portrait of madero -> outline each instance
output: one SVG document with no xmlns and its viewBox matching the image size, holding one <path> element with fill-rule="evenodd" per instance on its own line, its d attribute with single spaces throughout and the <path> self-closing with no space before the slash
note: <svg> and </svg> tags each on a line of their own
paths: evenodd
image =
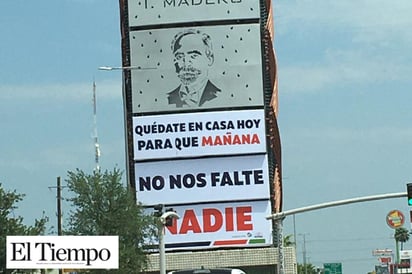
<svg viewBox="0 0 412 274">
<path fill-rule="evenodd" d="M 181 83 L 178 87 L 168 93 L 168 103 L 180 107 L 190 106 L 195 107 L 201 106 L 213 100 L 216 100 L 221 92 L 221 89 L 211 82 L 209 78 L 209 72 L 214 62 L 214 56 L 211 38 L 207 33 L 203 33 L 197 30 L 189 29 L 178 33 L 174 38 L 171 45 L 171 49 L 174 57 L 173 62 L 176 73 Z"/>
<path fill-rule="evenodd" d="M 260 30 L 258 24 L 211 26 L 133 31 L 130 35 L 130 46 L 131 66 L 138 69 L 131 69 L 132 108 L 133 113 L 141 113 L 165 111 L 178 111 L 187 109 L 256 106 L 263 106 L 263 92 L 262 63 L 260 39 Z"/>
</svg>

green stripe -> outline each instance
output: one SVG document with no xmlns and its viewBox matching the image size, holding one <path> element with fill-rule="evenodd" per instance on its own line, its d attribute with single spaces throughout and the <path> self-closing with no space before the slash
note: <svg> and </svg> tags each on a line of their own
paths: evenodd
<svg viewBox="0 0 412 274">
<path fill-rule="evenodd" d="M 250 239 L 249 242 L 249 244 L 260 244 L 265 243 L 265 239 Z"/>
</svg>

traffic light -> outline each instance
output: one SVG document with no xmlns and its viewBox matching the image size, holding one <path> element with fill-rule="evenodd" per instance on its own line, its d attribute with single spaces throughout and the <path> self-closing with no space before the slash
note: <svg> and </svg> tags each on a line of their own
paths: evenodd
<svg viewBox="0 0 412 274">
<path fill-rule="evenodd" d="M 157 204 L 159 205 L 155 205 L 154 208 L 155 211 L 154 214 L 155 217 L 159 217 L 162 216 L 163 212 L 163 204 Z"/>
<path fill-rule="evenodd" d="M 412 206 L 412 183 L 408 183 L 407 186 L 407 191 L 408 205 L 411 206 Z"/>
</svg>

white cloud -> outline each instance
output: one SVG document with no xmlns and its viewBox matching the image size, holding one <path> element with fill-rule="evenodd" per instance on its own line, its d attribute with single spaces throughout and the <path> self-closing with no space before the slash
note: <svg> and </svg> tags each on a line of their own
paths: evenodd
<svg viewBox="0 0 412 274">
<path fill-rule="evenodd" d="M 295 24 L 304 24 L 305 27 L 324 27 L 345 28 L 349 29 L 353 28 L 360 29 L 364 28 L 366 29 L 375 27 L 380 29 L 385 28 L 392 28 L 393 26 L 402 27 L 406 27 L 411 25 L 410 12 L 412 8 L 412 2 L 408 0 L 387 1 L 383 0 L 357 0 L 335 1 L 313 0 L 304 0 L 294 1 L 285 0 L 281 1 L 274 1 L 275 12 L 276 23 L 280 25 L 282 29 L 286 29 L 290 26 L 294 27 Z"/>
<path fill-rule="evenodd" d="M 332 84 L 334 80 L 335 76 L 333 71 L 329 70 L 327 66 L 307 66 L 302 65 L 298 66 L 294 66 L 284 67 L 278 70 L 279 84 L 279 89 L 281 93 L 289 93 L 312 92 L 320 90 L 327 86 Z M 300 81 L 296 81 L 297 78 Z"/>
<path fill-rule="evenodd" d="M 366 52 L 360 49 L 353 50 L 327 50 L 324 54 L 323 59 L 316 63 L 305 61 L 294 63 L 288 63 L 278 68 L 279 78 L 279 90 L 283 93 L 308 93 L 326 91 L 332 91 L 338 86 L 353 84 L 365 84 L 381 83 L 387 81 L 410 81 L 410 75 L 412 75 L 412 69 L 409 64 L 384 54 L 371 56 Z"/>
<path fill-rule="evenodd" d="M 279 84 L 281 92 L 317 92 L 334 90 L 334 87 L 351 84 L 378 83 L 388 80 L 395 81 L 410 81 L 411 70 L 410 63 L 412 56 L 409 49 L 412 42 L 412 20 L 409 12 L 412 8 L 412 1 L 406 0 L 393 1 L 375 0 L 349 0 L 345 1 L 302 0 L 298 1 L 275 1 L 275 14 L 276 44 L 287 49 L 287 44 L 282 40 L 285 34 L 295 37 L 295 41 L 306 38 L 312 33 L 318 36 L 322 36 L 324 31 L 328 31 L 328 38 L 332 37 L 331 33 L 335 35 L 337 41 L 325 39 L 319 42 L 319 56 L 305 56 L 296 61 L 283 62 L 283 59 L 279 55 Z M 293 47 L 302 47 L 303 52 L 306 46 L 304 39 L 300 44 Z M 343 34 L 343 40 L 339 40 Z"/>
<path fill-rule="evenodd" d="M 279 91 L 287 93 L 308 93 L 334 90 L 335 86 L 343 83 L 367 81 L 372 82 L 379 80 L 378 78 L 383 75 L 376 70 L 381 70 L 384 68 L 377 66 L 371 59 L 367 63 L 364 57 L 359 56 L 359 53 L 351 52 L 327 52 L 322 63 L 313 63 L 307 62 L 288 64 L 279 68 Z"/>
<path fill-rule="evenodd" d="M 26 150 L 17 145 L 13 148 L 11 143 L 10 145 L 11 149 L 7 149 L 7 158 L 0 158 L 0 170 L 6 171 L 2 175 L 19 170 L 20 174 L 37 174 L 45 170 L 52 173 L 57 170 L 72 170 L 79 168 L 84 170 L 94 167 L 94 144 L 92 138 L 88 139 L 87 138 L 80 142 L 73 143 L 67 138 L 62 137 L 61 144 L 29 146 Z M 123 169 L 125 148 L 124 141 L 123 132 L 118 132 L 113 140 L 106 142 L 100 142 L 101 150 L 100 162 L 102 167 L 110 169 L 119 164 Z"/>
<path fill-rule="evenodd" d="M 388 144 L 404 144 L 408 142 L 412 144 L 412 127 L 397 127 L 383 126 L 381 127 L 365 128 L 361 129 L 345 128 L 320 128 L 315 129 L 311 128 L 299 128 L 288 131 L 288 139 L 290 138 L 294 139 L 295 136 L 301 140 L 306 140 L 311 143 L 315 140 L 318 143 L 325 143 L 329 142 L 334 143 L 346 143 L 350 142 L 371 144 L 386 146 Z"/>
</svg>

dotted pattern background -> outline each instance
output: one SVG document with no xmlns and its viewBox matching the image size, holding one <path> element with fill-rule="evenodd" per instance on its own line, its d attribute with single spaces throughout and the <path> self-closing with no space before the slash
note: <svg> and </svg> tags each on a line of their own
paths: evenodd
<svg viewBox="0 0 412 274">
<path fill-rule="evenodd" d="M 241 19 L 254 19 L 260 17 L 260 12 L 259 1 L 253 0 L 128 0 L 129 10 L 129 26 L 139 26 L 188 22 L 222 20 Z"/>
<path fill-rule="evenodd" d="M 218 99 L 213 100 L 213 105 L 205 106 L 208 108 L 250 106 L 263 106 L 262 61 L 260 40 L 260 24 L 245 24 L 240 25 L 206 26 L 193 28 L 209 34 L 212 40 L 214 55 L 214 63 L 209 72 L 209 79 L 222 90 Z M 156 111 L 180 111 L 174 105 L 168 105 L 167 94 L 180 85 L 173 64 L 173 55 L 170 46 L 175 34 L 187 28 L 172 28 L 170 29 L 161 29 L 134 31 L 130 32 L 131 66 L 141 67 L 141 70 L 132 70 L 133 113 Z"/>
</svg>

